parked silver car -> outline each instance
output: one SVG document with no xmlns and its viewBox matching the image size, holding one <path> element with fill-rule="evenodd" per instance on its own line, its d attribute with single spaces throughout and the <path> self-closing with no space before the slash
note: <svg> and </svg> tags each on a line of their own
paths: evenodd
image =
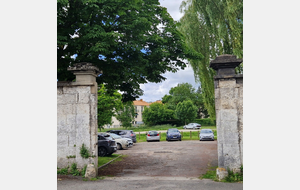
<svg viewBox="0 0 300 190">
<path fill-rule="evenodd" d="M 149 131 L 147 134 L 147 142 L 152 141 L 160 141 L 160 134 L 156 131 Z"/>
<path fill-rule="evenodd" d="M 111 133 L 107 133 L 110 135 L 111 135 L 112 138 L 116 141 L 117 145 L 117 149 L 119 150 L 124 149 L 128 149 L 129 144 L 128 140 L 125 139 L 118 135 Z"/>
<path fill-rule="evenodd" d="M 122 137 L 113 133 L 107 133 L 109 134 L 115 139 L 120 139 L 121 138 L 128 141 L 128 143 L 127 147 L 129 148 L 133 146 L 133 142 L 130 138 Z"/>
<path fill-rule="evenodd" d="M 189 124 L 182 127 L 185 129 L 200 129 L 201 128 L 201 124 L 195 123 L 189 123 Z"/>
<path fill-rule="evenodd" d="M 200 141 L 205 140 L 210 140 L 214 141 L 214 134 L 212 130 L 210 129 L 202 129 L 200 132 L 199 137 Z"/>
</svg>

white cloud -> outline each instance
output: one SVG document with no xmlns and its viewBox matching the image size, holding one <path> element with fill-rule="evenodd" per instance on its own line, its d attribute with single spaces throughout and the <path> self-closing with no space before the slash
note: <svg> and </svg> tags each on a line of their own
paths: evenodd
<svg viewBox="0 0 300 190">
<path fill-rule="evenodd" d="M 196 90 L 199 85 L 199 83 L 195 83 L 194 75 L 193 70 L 191 66 L 187 66 L 184 70 L 180 70 L 176 73 L 168 72 L 163 75 L 168 79 L 160 83 L 149 83 L 140 85 L 141 89 L 144 91 L 144 95 L 139 98 L 145 101 L 149 102 L 153 102 L 157 100 L 161 100 L 164 95 L 169 94 L 169 90 L 173 87 L 177 86 L 180 83 L 190 83 Z"/>
<path fill-rule="evenodd" d="M 179 21 L 179 20 L 183 15 L 184 14 L 180 13 L 179 8 L 181 4 L 182 0 L 159 0 L 161 6 L 166 7 L 167 9 L 167 10 L 174 20 Z"/>
<path fill-rule="evenodd" d="M 191 83 L 196 90 L 199 85 L 200 84 L 195 83 L 194 75 L 193 70 L 190 66 L 188 66 L 183 70 L 179 70 L 178 72 L 174 73 L 170 72 L 166 72 L 164 75 L 167 79 L 164 81 L 160 83 L 149 83 L 140 85 L 141 89 L 144 90 L 144 95 L 139 98 L 142 99 L 148 102 L 153 102 L 157 100 L 161 100 L 164 95 L 169 94 L 169 90 L 173 87 L 177 86 L 180 83 Z M 161 5 L 162 6 L 167 8 L 167 10 L 174 20 L 178 21 L 178 20 L 184 15 L 180 13 L 179 8 L 182 1 L 183 0 L 159 0 L 159 1 Z"/>
</svg>

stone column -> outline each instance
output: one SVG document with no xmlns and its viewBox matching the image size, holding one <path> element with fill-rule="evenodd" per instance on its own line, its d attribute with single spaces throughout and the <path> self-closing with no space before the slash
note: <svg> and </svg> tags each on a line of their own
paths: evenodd
<svg viewBox="0 0 300 190">
<path fill-rule="evenodd" d="M 57 167 L 60 168 L 70 167 L 73 163 L 77 163 L 77 168 L 81 169 L 86 165 L 93 164 L 95 168 L 95 172 L 97 173 L 98 158 L 97 133 L 97 86 L 96 77 L 102 72 L 90 63 L 78 63 L 67 69 L 76 75 L 76 82 L 58 82 L 57 85 Z M 81 157 L 80 150 L 84 143 L 89 152 L 90 157 L 86 158 Z"/>
<path fill-rule="evenodd" d="M 225 55 L 218 56 L 218 57 L 210 63 L 210 67 L 216 70 L 218 74 L 214 77 L 215 95 L 216 121 L 217 129 L 218 153 L 218 165 L 217 174 L 220 173 L 219 177 L 222 176 L 222 172 L 227 170 L 227 168 L 235 172 L 239 172 L 239 168 L 243 163 L 243 74 L 235 74 L 235 69 L 242 61 L 242 59 L 236 59 L 236 56 L 232 55 Z"/>
<path fill-rule="evenodd" d="M 92 94 L 97 94 L 97 88 L 96 77 L 103 72 L 98 69 L 98 68 L 94 66 L 90 63 L 88 63 L 82 62 L 84 63 L 78 63 L 73 65 L 75 66 L 67 68 L 67 70 L 73 72 L 74 75 L 76 75 L 76 82 L 72 84 L 75 85 L 89 85 L 93 84 L 91 91 Z"/>
</svg>

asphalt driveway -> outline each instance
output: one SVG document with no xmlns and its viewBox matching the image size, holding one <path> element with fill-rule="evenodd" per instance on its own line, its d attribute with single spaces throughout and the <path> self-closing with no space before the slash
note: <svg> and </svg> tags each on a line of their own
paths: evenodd
<svg viewBox="0 0 300 190">
<path fill-rule="evenodd" d="M 205 173 L 209 166 L 217 166 L 217 141 L 175 141 L 173 142 L 149 142 L 135 143 L 133 147 L 127 150 L 118 150 L 116 154 L 123 154 L 128 155 L 121 161 L 110 164 L 99 170 L 99 176 L 109 176 L 101 180 L 93 181 L 83 181 L 79 179 L 65 178 L 57 181 L 57 190 L 80 190 L 84 189 L 95 190 L 99 189 L 116 190 L 128 190 L 137 189 L 150 190 L 167 189 L 180 190 L 184 189 L 195 190 L 203 189 L 208 190 L 243 190 L 243 183 L 227 183 L 217 182 L 207 179 L 199 179 L 198 177 Z"/>
</svg>

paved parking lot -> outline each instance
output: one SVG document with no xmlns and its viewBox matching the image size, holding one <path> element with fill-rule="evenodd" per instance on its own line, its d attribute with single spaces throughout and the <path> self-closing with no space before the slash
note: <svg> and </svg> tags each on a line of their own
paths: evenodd
<svg viewBox="0 0 300 190">
<path fill-rule="evenodd" d="M 107 176 L 126 177 L 140 177 L 144 176 L 155 177 L 159 176 L 170 177 L 198 177 L 205 173 L 209 166 L 217 166 L 217 141 L 172 141 L 170 142 L 149 142 L 135 143 L 133 147 L 127 150 L 118 150 L 116 154 L 124 154 L 128 156 L 121 161 L 111 164 L 99 170 L 99 175 L 102 176 L 109 175 Z"/>
</svg>

